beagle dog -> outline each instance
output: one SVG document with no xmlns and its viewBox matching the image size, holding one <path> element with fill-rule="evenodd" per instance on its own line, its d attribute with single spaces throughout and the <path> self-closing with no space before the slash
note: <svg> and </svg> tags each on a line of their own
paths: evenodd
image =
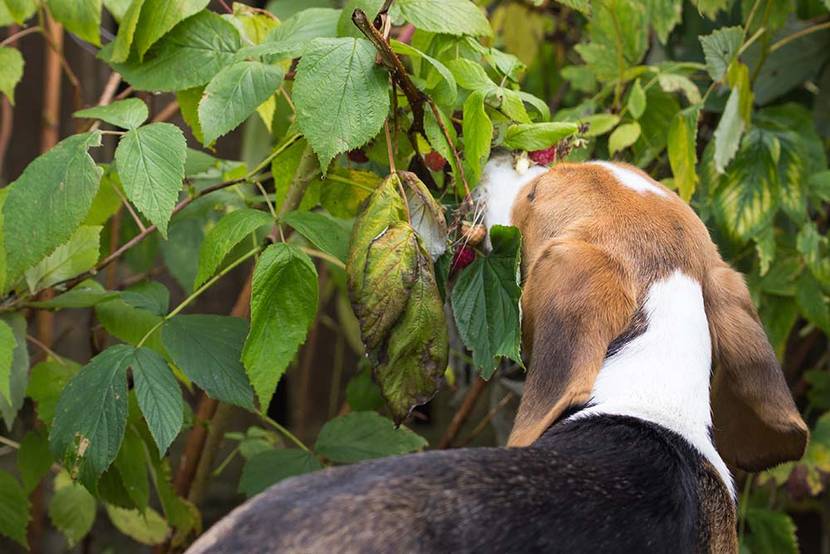
<svg viewBox="0 0 830 554">
<path fill-rule="evenodd" d="M 735 493 L 729 466 L 754 472 L 802 456 L 809 433 L 795 406 L 743 280 L 721 258 L 706 229 L 694 212 L 674 193 L 633 166 L 608 162 L 566 163 L 516 174 L 509 156 L 489 161 L 481 188 L 486 198 L 486 224 L 515 224 L 523 233 L 523 337 L 531 357 L 524 391 L 508 448 L 479 448 L 429 452 L 377 460 L 288 479 L 242 505 L 200 538 L 189 550 L 192 554 L 211 552 L 625 552 L 737 552 Z"/>
</svg>

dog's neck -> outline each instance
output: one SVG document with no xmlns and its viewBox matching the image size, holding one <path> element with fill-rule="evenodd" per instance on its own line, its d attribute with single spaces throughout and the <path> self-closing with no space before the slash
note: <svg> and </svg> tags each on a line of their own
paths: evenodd
<svg viewBox="0 0 830 554">
<path fill-rule="evenodd" d="M 700 283 L 678 271 L 666 278 L 651 285 L 642 308 L 646 321 L 646 329 L 606 359 L 593 388 L 590 406 L 571 417 L 580 418 L 595 414 L 627 415 L 656 423 L 681 435 L 713 465 L 734 497 L 734 488 L 730 472 L 714 447 L 711 435 L 712 420 L 710 406 L 711 340 Z"/>
</svg>

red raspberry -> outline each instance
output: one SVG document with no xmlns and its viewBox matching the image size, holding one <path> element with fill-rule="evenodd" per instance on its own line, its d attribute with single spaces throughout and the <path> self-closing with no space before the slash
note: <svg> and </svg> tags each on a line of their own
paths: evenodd
<svg viewBox="0 0 830 554">
<path fill-rule="evenodd" d="M 355 163 L 368 163 L 369 159 L 365 152 L 361 149 L 349 151 L 347 155 L 349 160 Z"/>
<path fill-rule="evenodd" d="M 438 172 L 443 170 L 447 162 L 445 158 L 437 151 L 433 150 L 426 154 L 424 158 L 425 163 L 430 170 Z"/>
<path fill-rule="evenodd" d="M 476 253 L 474 249 L 467 245 L 463 245 L 458 248 L 454 254 L 451 269 L 451 273 L 461 270 L 471 264 L 476 259 Z"/>
<path fill-rule="evenodd" d="M 531 152 L 530 151 L 528 155 L 531 160 L 537 164 L 542 165 L 548 165 L 552 163 L 556 160 L 556 148 L 557 147 L 553 146 L 546 149 Z"/>
</svg>

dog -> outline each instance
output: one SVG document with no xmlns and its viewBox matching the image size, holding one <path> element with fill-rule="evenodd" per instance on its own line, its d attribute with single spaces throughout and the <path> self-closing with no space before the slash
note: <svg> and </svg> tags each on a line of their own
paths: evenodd
<svg viewBox="0 0 830 554">
<path fill-rule="evenodd" d="M 243 504 L 201 537 L 188 552 L 564 552 L 737 552 L 735 494 L 730 467 L 754 472 L 803 455 L 808 436 L 742 278 L 721 259 L 701 219 L 673 192 L 631 165 L 604 162 L 562 163 L 517 174 L 509 156 L 497 156 L 488 163 L 480 187 L 486 197 L 486 225 L 514 224 L 523 234 L 523 338 L 530 360 L 524 391 L 507 448 L 478 448 L 428 452 L 377 460 L 288 479 Z"/>
</svg>

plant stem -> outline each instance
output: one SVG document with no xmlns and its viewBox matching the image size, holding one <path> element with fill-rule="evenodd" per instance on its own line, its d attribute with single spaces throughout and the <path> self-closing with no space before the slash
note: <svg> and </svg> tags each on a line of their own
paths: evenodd
<svg viewBox="0 0 830 554">
<path fill-rule="evenodd" d="M 810 27 L 806 28 L 787 36 L 771 45 L 769 49 L 770 54 L 792 42 L 810 34 L 820 31 L 830 29 L 830 21 Z"/>
<path fill-rule="evenodd" d="M 489 382 L 484 380 L 480 376 L 476 376 L 475 380 L 469 388 L 462 403 L 452 419 L 444 435 L 439 441 L 438 448 L 443 449 L 449 448 L 461 429 L 466 420 L 467 420 L 479 398 L 487 386 Z"/>
<path fill-rule="evenodd" d="M 346 266 L 341 260 L 329 254 L 316 249 L 311 248 L 307 247 L 300 247 L 304 252 L 310 256 L 326 261 L 336 266 L 341 269 L 345 270 Z"/>
<path fill-rule="evenodd" d="M 21 445 L 17 442 L 7 438 L 3 436 L 0 436 L 0 444 L 1 444 L 5 445 L 14 449 L 19 449 Z"/>
<path fill-rule="evenodd" d="M 282 434 L 297 446 L 303 450 L 310 453 L 310 449 L 298 438 L 286 428 L 265 414 L 259 413 L 260 418 L 264 421 L 269 424 Z"/>
<path fill-rule="evenodd" d="M 0 47 L 7 46 L 24 37 L 28 35 L 42 31 L 42 28 L 39 26 L 33 26 L 12 34 L 1 42 L 0 43 Z"/>
</svg>

